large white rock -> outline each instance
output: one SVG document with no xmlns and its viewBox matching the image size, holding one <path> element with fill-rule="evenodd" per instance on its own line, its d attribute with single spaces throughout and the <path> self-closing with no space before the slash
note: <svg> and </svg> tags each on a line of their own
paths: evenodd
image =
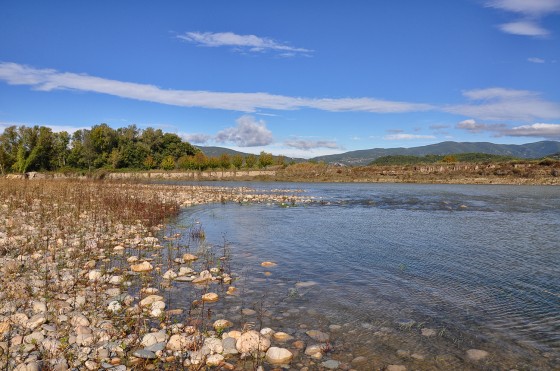
<svg viewBox="0 0 560 371">
<path fill-rule="evenodd" d="M 241 353 L 251 353 L 259 351 L 266 351 L 270 346 L 270 341 L 265 337 L 258 332 L 253 330 L 251 330 L 242 334 L 236 342 L 236 346 L 237 350 Z"/>
<path fill-rule="evenodd" d="M 266 353 L 266 359 L 269 363 L 274 364 L 285 364 L 289 363 L 292 359 L 293 355 L 288 349 L 276 347 L 270 347 Z"/>
<path fill-rule="evenodd" d="M 160 331 L 156 332 L 146 334 L 142 339 L 141 344 L 141 345 L 145 347 L 148 347 L 157 343 L 163 342 L 166 341 L 167 337 L 165 331 Z"/>
</svg>

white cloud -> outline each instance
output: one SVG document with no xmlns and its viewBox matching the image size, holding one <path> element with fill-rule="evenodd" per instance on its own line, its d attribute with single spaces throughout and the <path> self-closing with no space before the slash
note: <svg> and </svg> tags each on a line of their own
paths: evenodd
<svg viewBox="0 0 560 371">
<path fill-rule="evenodd" d="M 499 132 L 505 129 L 507 125 L 501 124 L 490 124 L 480 123 L 473 119 L 469 119 L 459 122 L 455 128 L 468 131 L 472 133 L 478 133 L 486 131 L 494 131 Z"/>
<path fill-rule="evenodd" d="M 487 2 L 487 6 L 521 14 L 531 16 L 540 16 L 556 12 L 560 12 L 560 0 L 495 0 Z"/>
<path fill-rule="evenodd" d="M 284 141 L 284 145 L 288 147 L 306 151 L 319 148 L 336 149 L 342 149 L 335 141 L 323 140 L 308 140 L 297 138 L 293 138 L 288 140 Z"/>
<path fill-rule="evenodd" d="M 527 59 L 529 62 L 539 64 L 543 64 L 547 62 L 543 59 L 535 57 L 531 57 Z"/>
<path fill-rule="evenodd" d="M 560 12 L 560 0 L 494 0 L 486 2 L 486 6 L 503 10 L 521 15 L 523 19 L 513 22 L 502 24 L 498 26 L 503 32 L 516 35 L 539 37 L 547 36 L 551 33 L 538 24 L 538 20 L 543 17 L 551 14 Z"/>
<path fill-rule="evenodd" d="M 435 139 L 436 137 L 432 135 L 421 135 L 402 133 L 398 133 L 400 134 L 392 134 L 384 136 L 383 139 L 388 140 L 412 140 L 431 139 Z"/>
<path fill-rule="evenodd" d="M 547 36 L 551 33 L 536 23 L 532 21 L 516 21 L 518 22 L 513 22 L 502 24 L 498 26 L 503 32 L 516 35 L 527 36 Z"/>
<path fill-rule="evenodd" d="M 269 38 L 259 37 L 255 35 L 241 35 L 230 32 L 215 33 L 209 32 L 189 32 L 177 36 L 177 38 L 206 47 L 233 47 L 239 50 L 254 52 L 273 51 L 282 52 L 281 56 L 286 57 L 290 57 L 294 56 L 298 53 L 303 53 L 308 54 L 314 51 L 304 48 L 298 48 L 283 44 Z"/>
<path fill-rule="evenodd" d="M 293 110 L 308 108 L 334 112 L 349 111 L 356 111 L 380 113 L 390 113 L 423 111 L 433 109 L 432 105 L 414 103 L 390 101 L 368 98 L 316 99 L 285 96 L 266 93 L 238 93 L 163 89 L 153 85 L 124 82 L 81 74 L 71 73 L 64 73 L 51 69 L 37 69 L 20 64 L 0 62 L 0 79 L 11 85 L 29 85 L 35 90 L 46 92 L 56 90 L 73 90 L 106 94 L 126 98 L 185 107 L 194 107 L 229 110 L 245 112 L 254 112 L 260 109 L 283 110 Z"/>
<path fill-rule="evenodd" d="M 225 129 L 217 133 L 215 140 L 220 143 L 232 143 L 241 147 L 248 147 L 265 146 L 273 142 L 273 136 L 271 131 L 266 128 L 266 123 L 262 120 L 256 120 L 255 117 L 248 115 L 244 115 L 236 120 L 237 126 Z"/>
<path fill-rule="evenodd" d="M 505 121 L 532 121 L 538 119 L 555 119 L 560 118 L 560 104 L 544 100 L 540 97 L 539 93 L 530 91 L 499 88 L 497 88 L 471 90 L 463 92 L 464 96 L 475 102 L 444 107 L 443 110 L 447 112 L 473 117 L 484 120 Z"/>
<path fill-rule="evenodd" d="M 560 139 L 560 124 L 534 123 L 536 124 L 529 125 L 517 126 L 503 132 L 504 135 L 513 136 L 534 137 L 538 137 L 552 139 Z"/>
<path fill-rule="evenodd" d="M 505 136 L 524 137 L 535 137 L 553 139 L 560 139 L 560 124 L 538 123 L 513 127 L 510 127 L 504 124 L 494 124 L 480 123 L 473 119 L 470 119 L 459 122 L 456 126 L 457 129 L 465 130 L 472 133 L 491 132 L 497 137 Z"/>
<path fill-rule="evenodd" d="M 181 137 L 185 140 L 191 143 L 200 144 L 205 144 L 211 140 L 212 136 L 207 134 L 199 133 L 195 133 L 193 134 L 182 134 Z"/>
</svg>

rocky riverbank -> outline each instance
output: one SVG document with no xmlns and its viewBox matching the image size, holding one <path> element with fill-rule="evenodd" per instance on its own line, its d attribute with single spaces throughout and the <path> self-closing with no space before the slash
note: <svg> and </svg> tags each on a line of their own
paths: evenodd
<svg viewBox="0 0 560 371">
<path fill-rule="evenodd" d="M 178 244 L 179 234 L 166 231 L 163 222 L 178 211 L 178 205 L 187 206 L 210 202 L 241 202 L 296 203 L 309 201 L 283 193 L 256 194 L 245 188 L 182 187 L 83 182 L 0 180 L 0 264 L 2 268 L 0 300 L 0 368 L 14 370 L 59 370 L 78 369 L 99 370 L 210 368 L 235 369 L 271 367 L 290 364 L 295 355 L 303 352 L 323 368 L 338 368 L 341 362 L 322 358 L 329 349 L 329 335 L 316 330 L 307 331 L 308 339 L 294 339 L 290 335 L 267 328 L 257 328 L 250 322 L 237 329 L 223 314 L 212 314 L 212 305 L 228 295 L 239 295 L 235 287 L 236 273 L 228 270 L 228 253 L 225 247 L 220 255 Z M 186 309 L 169 307 L 172 282 L 193 285 L 193 299 Z M 190 241 L 203 239 L 204 231 L 194 224 L 188 231 Z"/>
</svg>

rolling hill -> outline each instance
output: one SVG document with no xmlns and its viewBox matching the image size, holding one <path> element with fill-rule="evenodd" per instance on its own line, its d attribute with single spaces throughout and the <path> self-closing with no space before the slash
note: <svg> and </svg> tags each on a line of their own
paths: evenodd
<svg viewBox="0 0 560 371">
<path fill-rule="evenodd" d="M 400 155 L 423 156 L 432 154 L 435 155 L 441 155 L 463 153 L 482 153 L 523 158 L 540 158 L 560 152 L 560 142 L 556 141 L 543 141 L 518 145 L 500 144 L 496 144 L 488 142 L 459 142 L 448 141 L 424 146 L 406 148 L 378 148 L 352 151 L 339 154 L 315 157 L 311 160 L 318 161 L 323 161 L 327 163 L 340 163 L 348 165 L 366 165 L 380 157 L 387 156 Z"/>
</svg>

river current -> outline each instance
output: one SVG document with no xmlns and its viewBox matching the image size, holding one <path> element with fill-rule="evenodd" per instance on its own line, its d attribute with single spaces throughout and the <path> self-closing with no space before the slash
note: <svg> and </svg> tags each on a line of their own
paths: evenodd
<svg viewBox="0 0 560 371">
<path fill-rule="evenodd" d="M 390 364 L 401 364 L 413 369 L 560 369 L 560 188 L 532 186 L 377 184 L 235 183 L 229 182 L 217 185 L 250 187 L 257 190 L 286 189 L 304 191 L 293 194 L 316 198 L 311 204 L 215 204 L 187 208 L 174 222 L 174 228 L 197 225 L 205 231 L 204 247 L 218 251 L 226 246 L 240 295 L 230 296 L 215 307 L 214 312 L 241 325 L 268 327 L 304 339 L 306 330 L 315 329 L 329 333 L 333 352 L 328 356 L 348 364 L 359 355 L 368 359 L 363 369 L 380 368 Z M 188 307 L 193 294 L 178 284 L 172 296 L 176 305 Z M 487 351 L 489 356 L 475 362 L 466 355 L 469 348 Z M 263 260 L 277 263 L 275 267 L 260 267 Z M 255 309 L 255 315 L 240 313 L 243 308 Z"/>
</svg>

